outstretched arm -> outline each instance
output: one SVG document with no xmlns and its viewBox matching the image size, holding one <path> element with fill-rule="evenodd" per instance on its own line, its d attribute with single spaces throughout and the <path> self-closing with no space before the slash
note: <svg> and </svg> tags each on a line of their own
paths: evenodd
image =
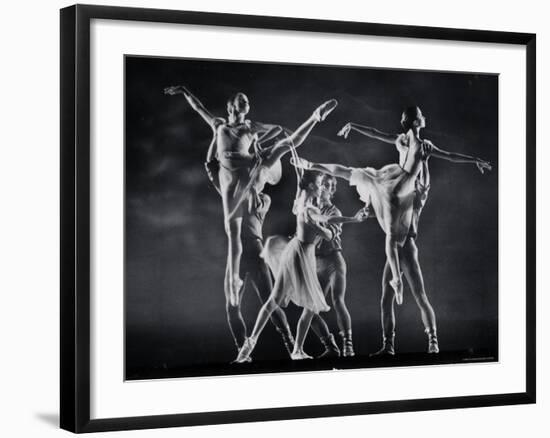
<svg viewBox="0 0 550 438">
<path fill-rule="evenodd" d="M 303 169 L 308 170 L 318 171 L 324 173 L 343 179 L 350 180 L 353 168 L 345 166 L 338 164 L 326 164 L 316 163 L 310 162 L 300 157 L 296 162 L 293 157 L 290 162 L 296 166 Z"/>
<path fill-rule="evenodd" d="M 388 134 L 371 127 L 362 125 L 355 123 L 348 123 L 339 131 L 337 135 L 346 138 L 350 135 L 351 131 L 355 131 L 363 135 L 391 144 L 395 144 L 398 138 L 398 134 Z"/>
<path fill-rule="evenodd" d="M 459 153 L 446 151 L 439 148 L 429 142 L 431 156 L 453 162 L 458 163 L 474 163 L 482 174 L 485 170 L 492 171 L 492 165 L 487 161 L 483 160 L 479 158 L 468 155 Z"/>
<path fill-rule="evenodd" d="M 204 106 L 185 86 L 180 85 L 178 86 L 172 86 L 164 88 L 164 93 L 168 95 L 176 95 L 180 94 L 183 95 L 193 109 L 214 129 L 216 128 L 216 121 L 219 120 L 210 113 Z"/>
<path fill-rule="evenodd" d="M 335 236 L 334 231 L 327 227 L 321 224 L 324 222 L 325 224 L 329 218 L 328 216 L 321 214 L 315 212 L 310 209 L 306 209 L 306 220 L 310 225 L 314 227 L 322 238 L 326 240 L 332 240 Z"/>
<path fill-rule="evenodd" d="M 361 208 L 355 215 L 351 217 L 343 216 L 332 216 L 326 220 L 327 224 L 333 224 L 338 225 L 336 224 L 355 223 L 359 223 L 364 221 L 370 217 L 370 211 L 366 208 Z"/>
</svg>

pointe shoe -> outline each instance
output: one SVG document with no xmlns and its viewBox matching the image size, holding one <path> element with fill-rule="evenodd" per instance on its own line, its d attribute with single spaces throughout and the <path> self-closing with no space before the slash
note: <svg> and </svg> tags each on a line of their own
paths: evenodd
<svg viewBox="0 0 550 438">
<path fill-rule="evenodd" d="M 439 352 L 439 348 L 437 336 L 435 332 L 431 332 L 428 330 L 426 330 L 426 334 L 428 335 L 428 353 L 431 354 L 438 354 Z"/>
<path fill-rule="evenodd" d="M 307 160 L 300 158 L 295 159 L 294 157 L 291 157 L 290 161 L 292 165 L 293 165 L 298 168 L 306 170 L 310 170 L 312 168 L 313 164 Z"/>
<path fill-rule="evenodd" d="M 325 120 L 328 115 L 335 109 L 338 104 L 337 100 L 336 99 L 332 99 L 325 102 L 321 105 L 314 111 L 313 115 L 317 122 L 321 122 Z"/>
<path fill-rule="evenodd" d="M 249 337 L 247 338 L 246 338 L 243 344 L 238 353 L 237 358 L 232 362 L 235 363 L 240 363 L 251 362 L 251 360 L 250 356 L 256 344 L 255 340 Z"/>
<path fill-rule="evenodd" d="M 307 354 L 303 351 L 293 351 L 290 356 L 292 360 L 296 360 L 313 359 L 313 357 Z"/>
<path fill-rule="evenodd" d="M 389 282 L 390 286 L 394 289 L 397 304 L 400 305 L 403 303 L 403 283 L 401 279 L 394 279 Z"/>
<path fill-rule="evenodd" d="M 244 363 L 250 363 L 252 362 L 252 358 L 250 357 L 247 358 L 241 361 L 239 361 L 236 359 L 232 361 L 231 360 L 231 364 Z"/>
<path fill-rule="evenodd" d="M 236 276 L 235 275 L 230 293 L 230 299 L 230 303 L 233 307 L 237 307 L 239 304 L 239 299 L 240 291 L 244 283 L 242 279 L 240 277 Z"/>
</svg>

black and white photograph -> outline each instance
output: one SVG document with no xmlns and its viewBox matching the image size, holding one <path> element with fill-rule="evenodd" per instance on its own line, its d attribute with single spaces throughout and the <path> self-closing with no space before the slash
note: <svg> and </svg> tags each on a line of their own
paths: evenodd
<svg viewBox="0 0 550 438">
<path fill-rule="evenodd" d="M 2 129 L 2 314 L 3 436 L 48 438 L 116 432 L 118 437 L 193 438 L 335 438 L 344 435 L 417 438 L 522 437 L 527 431 L 548 430 L 550 379 L 544 379 L 550 344 L 549 256 L 550 172 L 544 171 L 550 157 L 548 129 L 550 28 L 544 2 L 440 1 L 337 2 L 225 0 L 101 0 L 77 4 L 61 0 L 6 3 L 3 10 Z"/>
<path fill-rule="evenodd" d="M 499 76 L 493 73 L 413 70 L 364 67 L 136 56 L 124 57 L 125 154 L 124 245 L 125 376 L 127 380 L 425 365 L 460 364 L 499 361 L 498 208 L 498 116 Z"/>
</svg>

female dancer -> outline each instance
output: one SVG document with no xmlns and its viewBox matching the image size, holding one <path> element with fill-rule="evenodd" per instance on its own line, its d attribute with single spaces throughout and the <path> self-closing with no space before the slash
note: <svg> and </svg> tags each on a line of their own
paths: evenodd
<svg viewBox="0 0 550 438">
<path fill-rule="evenodd" d="M 312 358 L 303 351 L 304 341 L 314 314 L 331 309 L 327 304 L 316 274 L 315 244 L 318 234 L 330 240 L 332 232 L 322 224 L 327 218 L 321 214 L 317 206 L 323 183 L 323 177 L 320 173 L 308 172 L 301 179 L 299 187 L 301 191 L 295 202 L 293 211 L 297 219 L 297 230 L 296 235 L 286 247 L 282 254 L 273 289 L 269 298 L 260 310 L 251 336 L 247 338 L 239 352 L 235 362 L 243 362 L 248 361 L 257 341 L 271 314 L 280 306 L 285 306 L 291 301 L 304 308 L 298 324 L 295 345 L 291 356 L 293 360 Z"/>
<path fill-rule="evenodd" d="M 281 167 L 280 158 L 294 147 L 300 146 L 317 123 L 323 121 L 338 103 L 334 100 L 327 101 L 315 110 L 309 118 L 293 133 L 268 148 L 262 148 L 266 143 L 276 138 L 283 131 L 280 126 L 252 122 L 244 118 L 250 109 L 248 98 L 242 93 L 238 93 L 227 102 L 228 121 L 212 116 L 202 103 L 183 86 L 167 87 L 165 93 L 171 95 L 182 94 L 191 106 L 212 128 L 213 138 L 208 151 L 205 166 L 211 180 L 222 198 L 225 228 L 228 236 L 228 260 L 225 273 L 224 288 L 226 299 L 226 313 L 231 333 L 238 349 L 242 346 L 246 335 L 246 326 L 242 317 L 240 304 L 244 285 L 242 278 L 248 281 L 256 290 L 261 301 L 271 290 L 271 279 L 262 258 L 261 229 L 270 204 L 268 196 L 262 193 L 266 183 L 273 185 L 278 183 L 281 177 Z M 292 348 L 293 341 L 284 312 L 279 308 L 274 314 L 272 319 L 284 342 L 286 349 Z M 244 255 L 244 264 L 241 268 L 241 259 Z"/>
<path fill-rule="evenodd" d="M 331 231 L 329 241 L 326 234 L 317 236 L 315 245 L 316 253 L 317 275 L 325 298 L 330 290 L 333 304 L 337 317 L 337 321 L 342 339 L 342 355 L 349 358 L 354 355 L 352 339 L 351 319 L 344 300 L 346 281 L 346 264 L 342 254 L 341 239 L 342 227 L 343 223 L 359 223 L 369 218 L 369 213 L 364 209 L 359 210 L 353 217 L 345 217 L 332 203 L 332 198 L 336 190 L 336 179 L 329 175 L 325 175 L 319 203 L 321 214 L 325 216 L 326 220 L 323 224 Z M 341 352 L 325 321 L 320 314 L 315 314 L 311 323 L 311 327 L 320 340 L 325 349 L 317 358 L 334 357 L 339 357 Z M 283 252 L 289 243 L 290 238 L 279 235 L 269 237 L 266 241 L 262 255 L 275 277 L 279 270 Z"/>
<path fill-rule="evenodd" d="M 280 181 L 282 174 L 281 158 L 290 151 L 300 146 L 305 140 L 315 125 L 326 118 L 335 108 L 338 103 L 334 100 L 330 100 L 317 108 L 309 118 L 294 132 L 269 147 L 263 147 L 258 139 L 254 144 L 256 163 L 250 174 L 247 185 L 243 188 L 240 199 L 236 205 L 242 212 L 241 237 L 243 250 L 240 273 L 245 282 L 256 290 L 258 297 L 262 303 L 267 299 L 273 287 L 273 283 L 264 259 L 261 255 L 263 251 L 262 234 L 263 224 L 271 203 L 270 197 L 263 192 L 266 184 L 275 185 Z M 242 346 L 247 334 L 240 307 L 242 297 L 245 287 L 238 291 L 237 306 L 227 305 L 227 311 L 229 324 L 238 349 Z M 279 306 L 271 315 L 271 319 L 277 331 L 281 336 L 285 347 L 290 355 L 295 343 L 284 312 Z M 244 205 L 239 208 L 239 202 Z"/>
<path fill-rule="evenodd" d="M 486 161 L 471 156 L 443 151 L 428 141 L 420 138 L 420 130 L 425 127 L 425 119 L 419 107 L 409 107 L 403 112 L 401 122 L 404 134 L 386 134 L 375 129 L 354 124 L 347 124 L 338 134 L 347 137 L 352 129 L 381 140 L 395 145 L 400 155 L 399 164 L 389 164 L 378 170 L 371 168 L 352 168 L 337 164 L 316 164 L 299 158 L 297 165 L 305 169 L 318 170 L 348 180 L 350 184 L 355 186 L 361 198 L 367 205 L 371 205 L 381 227 L 386 234 L 385 250 L 392 277 L 389 283 L 395 293 L 396 302 L 401 305 L 403 296 L 402 274 L 399 256 L 399 247 L 403 246 L 411 226 L 415 193 L 415 183 L 427 159 L 431 156 L 459 163 L 474 163 L 482 173 L 486 170 L 491 170 L 491 165 Z"/>
<path fill-rule="evenodd" d="M 170 95 L 183 95 L 189 104 L 204 120 L 211 128 L 213 132 L 213 139 L 208 153 L 207 164 L 216 156 L 219 165 L 218 178 L 218 186 L 222 199 L 224 218 L 224 225 L 228 240 L 228 252 L 226 274 L 227 298 L 233 307 L 238 306 L 237 298 L 243 282 L 239 275 L 242 250 L 241 236 L 242 212 L 238 205 L 243 194 L 243 188 L 248 182 L 250 173 L 255 165 L 254 157 L 249 151 L 255 142 L 260 143 L 266 141 L 280 133 L 282 128 L 278 126 L 252 122 L 246 119 L 250 106 L 247 96 L 240 92 L 227 101 L 227 119 L 213 116 L 206 108 L 186 87 L 180 85 L 165 88 L 164 93 Z"/>
</svg>

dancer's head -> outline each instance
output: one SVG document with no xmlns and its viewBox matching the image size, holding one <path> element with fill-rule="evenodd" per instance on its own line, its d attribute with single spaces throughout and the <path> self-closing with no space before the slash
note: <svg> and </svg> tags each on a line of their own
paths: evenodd
<svg viewBox="0 0 550 438">
<path fill-rule="evenodd" d="M 426 125 L 426 120 L 418 106 L 410 106 L 405 109 L 402 114 L 401 120 L 401 124 L 405 132 L 407 132 L 411 129 L 420 128 L 424 128 Z"/>
<path fill-rule="evenodd" d="M 300 181 L 300 188 L 305 191 L 307 196 L 310 197 L 316 198 L 320 197 L 323 190 L 323 182 L 324 176 L 322 173 L 314 171 L 305 171 Z"/>
<path fill-rule="evenodd" d="M 324 203 L 330 203 L 333 198 L 337 188 L 337 178 L 331 175 L 325 174 L 323 180 L 323 188 L 321 196 L 321 201 Z"/>
<path fill-rule="evenodd" d="M 240 114 L 245 115 L 249 112 L 250 108 L 248 97 L 242 92 L 239 92 L 227 100 L 227 110 L 228 114 L 236 116 Z"/>
</svg>

